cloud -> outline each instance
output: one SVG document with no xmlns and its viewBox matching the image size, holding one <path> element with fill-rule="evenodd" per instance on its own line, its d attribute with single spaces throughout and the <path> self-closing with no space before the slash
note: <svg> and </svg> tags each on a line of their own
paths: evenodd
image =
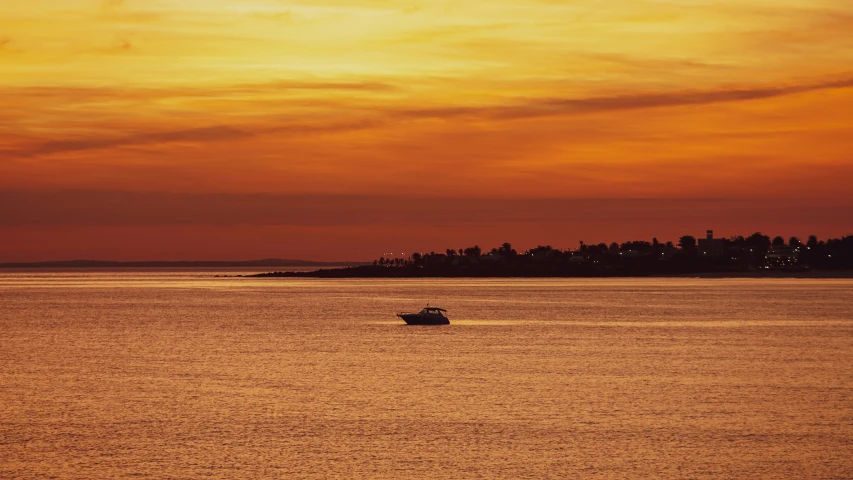
<svg viewBox="0 0 853 480">
<path fill-rule="evenodd" d="M 287 135 L 316 134 L 326 134 L 358 130 L 379 126 L 378 122 L 367 120 L 358 120 L 349 122 L 326 123 L 288 123 L 259 126 L 249 125 L 238 127 L 222 125 L 161 132 L 146 132 L 115 136 L 104 136 L 90 135 L 82 139 L 55 140 L 36 143 L 25 148 L 16 150 L 11 156 L 33 156 L 82 151 L 188 142 L 195 143 L 224 142 L 267 134 Z"/>
<path fill-rule="evenodd" d="M 177 142 L 196 142 L 219 141 L 249 137 L 251 133 L 228 126 L 213 126 L 166 132 L 151 132 L 113 137 L 90 137 L 78 140 L 61 140 L 44 142 L 28 150 L 18 152 L 22 154 L 35 155 L 109 148 L 133 145 L 135 146 Z"/>
<path fill-rule="evenodd" d="M 687 69 L 691 70 L 698 69 L 730 69 L 730 66 L 720 63 L 711 63 L 698 61 L 685 58 L 639 58 L 626 55 L 610 53 L 592 53 L 578 52 L 575 54 L 579 57 L 605 63 L 626 66 L 641 72 L 656 71 L 672 71 L 678 69 Z"/>
<path fill-rule="evenodd" d="M 400 87 L 389 83 L 370 81 L 283 80 L 272 80 L 264 83 L 240 83 L 231 85 L 203 87 L 150 88 L 140 87 L 116 88 L 117 87 L 41 86 L 11 87 L 0 92 L 0 96 L 6 95 L 18 98 L 65 98 L 72 99 L 76 102 L 87 101 L 97 101 L 104 98 L 115 99 L 141 99 L 214 98 L 232 95 L 256 95 L 282 93 L 290 91 L 316 91 L 320 92 L 341 91 L 357 91 L 381 93 L 399 91 Z M 114 43 L 114 48 L 133 48 L 133 43 L 128 37 L 117 37 Z"/>
<path fill-rule="evenodd" d="M 4 36 L 0 36 L 0 49 L 2 49 L 7 45 L 12 42 L 12 38 Z"/>
<path fill-rule="evenodd" d="M 509 121 L 552 116 L 570 116 L 604 112 L 702 105 L 758 100 L 822 90 L 853 87 L 853 77 L 827 81 L 751 88 L 647 93 L 579 98 L 554 98 L 532 99 L 505 105 L 469 106 L 450 105 L 431 108 L 352 107 L 344 114 L 354 120 L 330 119 L 343 115 L 339 110 L 345 105 L 332 103 L 306 121 L 299 121 L 300 113 L 292 113 L 287 117 L 268 114 L 239 125 L 217 125 L 156 132 L 135 132 L 119 135 L 92 134 L 84 138 L 40 141 L 36 139 L 16 150 L 20 156 L 36 156 L 56 153 L 185 142 L 199 143 L 220 142 L 263 135 L 325 134 L 382 127 L 400 120 L 453 119 L 480 121 Z M 8 90 L 7 94 L 19 99 L 23 96 L 44 97 L 64 97 L 94 101 L 100 98 L 168 98 L 194 95 L 215 97 L 247 92 L 259 93 L 292 90 L 341 91 L 356 90 L 384 92 L 395 87 L 384 83 L 360 82 L 344 82 L 275 81 L 262 84 L 242 84 L 211 89 L 194 88 L 171 90 L 29 87 Z M 296 101 L 285 98 L 283 102 L 268 101 L 268 108 L 284 108 Z"/>
<path fill-rule="evenodd" d="M 454 106 L 429 109 L 411 109 L 398 111 L 396 115 L 403 117 L 422 118 L 470 117 L 476 119 L 507 120 L 550 116 L 573 115 L 599 112 L 700 105 L 765 99 L 821 90 L 847 88 L 853 87 L 853 77 L 822 82 L 774 87 L 764 87 L 656 93 L 648 93 L 582 98 L 569 98 L 533 99 L 527 102 L 504 106 L 466 107 Z"/>
<path fill-rule="evenodd" d="M 399 108 L 387 107 L 371 109 L 369 113 L 382 117 L 419 119 L 448 118 L 462 117 L 476 119 L 507 120 L 549 116 L 573 115 L 597 112 L 700 105 L 767 99 L 820 90 L 853 88 L 853 76 L 838 79 L 796 84 L 707 90 L 640 93 L 610 96 L 595 96 L 583 98 L 531 98 L 495 105 L 472 106 L 466 105 L 450 105 L 434 107 Z M 400 87 L 391 83 L 366 81 L 276 80 L 264 83 L 227 85 L 207 88 L 195 87 L 164 89 L 153 88 L 25 87 L 7 89 L 4 93 L 18 98 L 35 97 L 73 98 L 77 104 L 81 101 L 95 101 L 102 98 L 121 99 L 214 98 L 232 95 L 247 95 L 250 101 L 251 96 L 291 91 L 357 91 L 380 93 L 400 91 Z M 131 49 L 133 44 L 123 37 L 118 47 Z M 331 104 L 340 107 L 344 104 Z M 317 99 L 318 105 L 323 99 Z"/>
<path fill-rule="evenodd" d="M 398 87 L 387 83 L 377 82 L 317 81 L 275 81 L 263 84 L 248 84 L 236 85 L 227 90 L 232 91 L 254 91 L 258 88 L 273 90 L 347 90 L 378 92 L 393 91 L 399 90 Z"/>
</svg>

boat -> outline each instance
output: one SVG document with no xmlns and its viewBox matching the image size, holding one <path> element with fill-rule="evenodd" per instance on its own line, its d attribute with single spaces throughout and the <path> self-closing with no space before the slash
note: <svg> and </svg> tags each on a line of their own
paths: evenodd
<svg viewBox="0 0 853 480">
<path fill-rule="evenodd" d="M 447 325 L 450 323 L 448 318 L 445 314 L 447 310 L 440 308 L 427 306 L 418 313 L 401 313 L 396 316 L 401 318 L 409 325 Z"/>
</svg>

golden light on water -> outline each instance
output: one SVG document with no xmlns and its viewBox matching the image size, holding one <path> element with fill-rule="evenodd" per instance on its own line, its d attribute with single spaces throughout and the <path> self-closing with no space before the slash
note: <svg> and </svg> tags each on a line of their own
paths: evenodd
<svg viewBox="0 0 853 480">
<path fill-rule="evenodd" d="M 0 478 L 125 478 L 131 476 L 209 478 L 526 478 L 839 478 L 853 469 L 850 389 L 853 385 L 851 279 L 402 279 L 354 280 L 213 278 L 210 271 L 126 271 L 1 273 L 0 346 Z M 408 327 L 394 313 L 423 305 L 427 298 L 447 309 L 452 325 L 441 327 Z"/>
</svg>

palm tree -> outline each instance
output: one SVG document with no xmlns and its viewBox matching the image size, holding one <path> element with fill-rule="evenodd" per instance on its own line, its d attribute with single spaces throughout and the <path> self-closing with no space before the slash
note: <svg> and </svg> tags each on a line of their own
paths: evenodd
<svg viewBox="0 0 853 480">
<path fill-rule="evenodd" d="M 818 238 L 814 235 L 810 235 L 807 241 L 807 246 L 810 247 L 814 247 L 818 245 Z"/>
<path fill-rule="evenodd" d="M 517 253 L 512 247 L 511 243 L 510 242 L 506 242 L 501 245 L 501 246 L 498 251 L 498 253 L 500 253 L 504 254 L 508 256 L 513 256 L 517 254 Z"/>
</svg>

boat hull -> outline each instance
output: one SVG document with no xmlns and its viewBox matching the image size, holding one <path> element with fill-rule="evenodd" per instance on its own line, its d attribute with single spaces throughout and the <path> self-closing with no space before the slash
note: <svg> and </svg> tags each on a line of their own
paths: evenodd
<svg viewBox="0 0 853 480">
<path fill-rule="evenodd" d="M 418 314 L 399 314 L 398 316 L 404 320 L 408 325 L 447 325 L 451 322 L 445 317 L 429 317 Z"/>
</svg>

